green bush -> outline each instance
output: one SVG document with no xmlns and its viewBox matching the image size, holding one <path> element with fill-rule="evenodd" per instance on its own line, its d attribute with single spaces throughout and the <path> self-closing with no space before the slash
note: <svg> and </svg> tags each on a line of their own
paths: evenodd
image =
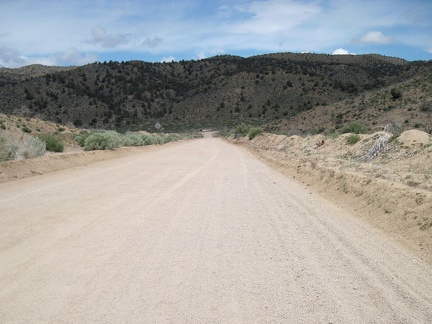
<svg viewBox="0 0 432 324">
<path fill-rule="evenodd" d="M 249 129 L 249 133 L 248 134 L 249 140 L 251 140 L 263 132 L 262 128 L 256 127 L 254 127 Z"/>
<path fill-rule="evenodd" d="M 152 139 L 152 144 L 156 145 L 158 144 L 162 144 L 164 143 L 163 138 L 163 137 L 156 135 L 157 136 L 153 136 Z"/>
<path fill-rule="evenodd" d="M 149 145 L 164 144 L 173 141 L 179 140 L 187 136 L 180 136 L 176 134 L 159 134 L 155 135 L 135 133 L 130 132 L 123 135 L 113 131 L 104 131 L 102 132 L 96 132 L 91 134 L 83 133 L 76 137 L 77 142 L 87 150 L 101 150 L 112 149 L 124 146 L 142 146 Z"/>
<path fill-rule="evenodd" d="M 53 152 L 63 152 L 64 150 L 64 145 L 61 140 L 49 134 L 43 134 L 38 136 L 44 143 L 45 141 L 46 149 L 47 150 Z"/>
<path fill-rule="evenodd" d="M 144 141 L 142 137 L 137 134 L 132 133 L 128 133 L 124 136 L 126 137 L 125 144 L 127 146 L 142 146 L 144 145 Z"/>
<path fill-rule="evenodd" d="M 240 123 L 242 124 L 238 124 L 235 129 L 235 134 L 238 135 L 243 135 L 243 136 L 247 134 L 249 130 L 249 127 L 244 123 Z"/>
<path fill-rule="evenodd" d="M 396 88 L 392 88 L 390 92 L 391 92 L 392 99 L 394 100 L 398 99 L 402 97 L 402 93 L 400 89 Z"/>
<path fill-rule="evenodd" d="M 361 138 L 359 134 L 350 134 L 346 139 L 347 143 L 351 145 L 353 145 L 360 141 Z"/>
<path fill-rule="evenodd" d="M 143 145 L 152 145 L 153 143 L 153 137 L 149 135 L 143 134 L 145 135 L 141 135 L 141 137 L 143 141 Z"/>
<path fill-rule="evenodd" d="M 29 127 L 25 126 L 23 128 L 22 126 L 22 131 L 26 133 L 31 133 L 32 131 Z"/>
<path fill-rule="evenodd" d="M 363 125 L 359 123 L 355 122 L 352 122 L 347 125 L 346 125 L 341 129 L 340 133 L 344 134 L 347 133 L 359 134 L 363 134 L 367 132 L 367 128 Z"/>
<path fill-rule="evenodd" d="M 86 138 L 91 135 L 91 133 L 87 131 L 81 131 L 80 134 L 75 137 L 75 139 L 80 146 L 83 147 L 84 147 Z"/>
<path fill-rule="evenodd" d="M 111 150 L 120 147 L 124 145 L 126 141 L 125 136 L 122 135 L 114 131 L 106 131 L 94 133 L 90 135 L 85 139 L 84 144 L 84 150 Z"/>
<path fill-rule="evenodd" d="M 420 105 L 420 111 L 425 112 L 432 111 L 432 101 L 429 100 L 429 101 L 424 100 Z"/>
<path fill-rule="evenodd" d="M 7 142 L 5 138 L 0 137 L 0 162 L 11 160 L 13 160 L 15 156 L 15 154 L 17 150 L 17 146 L 13 146 L 8 143 Z"/>
</svg>

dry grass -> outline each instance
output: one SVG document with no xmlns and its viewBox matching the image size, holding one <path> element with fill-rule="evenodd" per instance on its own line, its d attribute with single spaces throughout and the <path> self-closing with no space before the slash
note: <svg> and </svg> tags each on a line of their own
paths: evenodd
<svg viewBox="0 0 432 324">
<path fill-rule="evenodd" d="M 14 132 L 10 132 L 3 130 L 0 134 L 0 161 L 14 160 L 18 160 L 32 158 L 44 155 L 46 150 L 45 143 L 41 140 L 37 138 L 30 135 L 22 134 L 18 134 Z"/>
</svg>

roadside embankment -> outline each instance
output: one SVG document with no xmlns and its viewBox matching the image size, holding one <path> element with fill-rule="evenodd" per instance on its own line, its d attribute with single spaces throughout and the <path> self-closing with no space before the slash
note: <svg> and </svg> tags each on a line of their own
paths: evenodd
<svg viewBox="0 0 432 324">
<path fill-rule="evenodd" d="M 341 135 L 335 138 L 330 138 L 319 135 L 306 137 L 263 134 L 250 141 L 245 138 L 230 141 L 245 147 L 281 172 L 303 183 L 310 188 L 371 223 L 395 239 L 404 243 L 428 258 L 432 259 L 432 148 L 430 140 L 431 136 L 425 133 L 408 131 L 411 133 L 403 134 L 397 139 L 387 143 L 385 147 L 372 158 L 370 156 L 373 149 L 385 135 L 381 132 L 370 135 L 360 135 L 360 140 L 353 145 L 348 144 L 347 139 L 349 135 Z M 429 142 L 424 144 L 425 137 Z"/>
<path fill-rule="evenodd" d="M 125 147 L 112 150 L 84 151 L 65 153 L 50 154 L 40 157 L 31 159 L 19 160 L 14 160 L 0 163 L 0 183 L 21 179 L 36 175 L 40 175 L 48 173 L 85 165 L 109 159 L 122 157 L 128 155 L 135 154 L 158 149 L 160 146 L 145 146 L 143 147 Z"/>
</svg>

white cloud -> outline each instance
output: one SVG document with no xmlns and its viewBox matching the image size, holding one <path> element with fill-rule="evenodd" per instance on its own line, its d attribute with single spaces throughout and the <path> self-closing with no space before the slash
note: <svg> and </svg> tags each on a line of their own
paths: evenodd
<svg viewBox="0 0 432 324">
<path fill-rule="evenodd" d="M 356 43 L 365 44 L 389 44 L 393 42 L 394 41 L 392 37 L 385 36 L 382 32 L 376 31 L 371 31 L 366 34 L 360 38 L 355 40 L 354 42 Z"/>
<path fill-rule="evenodd" d="M 87 54 L 83 55 L 79 53 L 79 51 L 75 48 L 68 48 L 67 50 L 61 53 L 59 53 L 49 58 L 53 61 L 54 65 L 82 65 L 90 63 L 97 61 L 97 56 L 94 54 Z"/>
<path fill-rule="evenodd" d="M 334 50 L 332 54 L 335 55 L 355 55 L 357 54 L 351 53 L 348 51 L 342 48 L 340 48 L 335 50 Z"/>
<path fill-rule="evenodd" d="M 168 57 L 163 57 L 161 61 L 161 63 L 165 62 L 167 63 L 172 62 L 176 60 L 174 56 L 170 56 Z"/>
<path fill-rule="evenodd" d="M 205 52 L 201 52 L 199 53 L 198 54 L 198 59 L 201 60 L 206 58 L 206 56 Z"/>
<path fill-rule="evenodd" d="M 39 57 L 32 56 L 28 57 L 20 54 L 16 51 L 12 49 L 8 48 L 0 48 L 0 66 L 12 68 L 15 68 L 27 65 L 35 64 L 39 64 L 51 66 L 78 65 L 82 65 L 90 63 L 97 61 L 97 56 L 93 54 L 86 54 L 84 55 L 80 54 L 76 48 L 70 48 L 63 52 L 62 52 L 47 56 L 37 56 Z"/>
<path fill-rule="evenodd" d="M 100 27 L 97 27 L 92 29 L 92 39 L 85 41 L 85 42 L 90 44 L 99 45 L 106 48 L 114 48 L 127 43 L 129 41 L 130 35 L 128 34 L 119 34 L 115 35 L 111 34 L 108 34 L 104 28 Z"/>
<path fill-rule="evenodd" d="M 162 43 L 163 45 L 163 40 L 159 37 L 149 37 L 145 39 L 140 43 L 140 45 L 145 47 L 154 48 L 160 46 Z"/>
<path fill-rule="evenodd" d="M 239 33 L 245 33 L 268 34 L 282 32 L 294 27 L 298 26 L 307 21 L 319 13 L 321 9 L 319 7 L 317 3 L 305 3 L 297 1 L 268 0 L 270 1 L 254 1 L 248 4 L 234 7 L 232 8 L 242 15 L 246 18 L 240 18 L 238 23 L 234 24 L 234 28 L 233 31 Z"/>
<path fill-rule="evenodd" d="M 0 67 L 18 67 L 26 64 L 26 58 L 20 55 L 19 54 L 18 52 L 14 50 L 9 48 L 3 47 L 4 48 L 0 48 Z"/>
</svg>

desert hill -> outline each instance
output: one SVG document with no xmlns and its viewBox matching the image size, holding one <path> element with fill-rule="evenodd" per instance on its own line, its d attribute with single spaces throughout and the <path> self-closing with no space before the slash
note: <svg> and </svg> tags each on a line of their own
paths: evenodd
<svg viewBox="0 0 432 324">
<path fill-rule="evenodd" d="M 431 62 L 408 62 L 401 59 L 376 55 L 346 55 L 338 56 L 315 54 L 277 53 L 246 58 L 224 55 L 198 61 L 184 61 L 168 63 L 149 63 L 140 61 L 96 63 L 78 67 L 51 70 L 40 66 L 22 68 L 23 74 L 0 68 L 0 112 L 27 117 L 33 117 L 78 127 L 118 128 L 123 129 L 149 129 L 158 121 L 168 130 L 184 128 L 217 127 L 243 122 L 266 125 L 266 129 L 278 132 L 288 132 L 294 130 L 301 132 L 332 131 L 351 119 L 361 120 L 369 127 L 390 110 L 396 109 L 403 124 L 408 118 L 410 126 L 427 124 L 428 101 L 431 67 Z M 403 94 L 396 100 L 391 93 L 393 88 Z M 368 110 L 373 106 L 378 111 L 374 114 Z"/>
<path fill-rule="evenodd" d="M 0 87 L 9 84 L 14 84 L 34 78 L 41 77 L 51 73 L 54 73 L 62 71 L 68 71 L 77 68 L 73 66 L 69 67 L 46 66 L 39 64 L 35 64 L 17 68 L 0 68 Z"/>
</svg>

